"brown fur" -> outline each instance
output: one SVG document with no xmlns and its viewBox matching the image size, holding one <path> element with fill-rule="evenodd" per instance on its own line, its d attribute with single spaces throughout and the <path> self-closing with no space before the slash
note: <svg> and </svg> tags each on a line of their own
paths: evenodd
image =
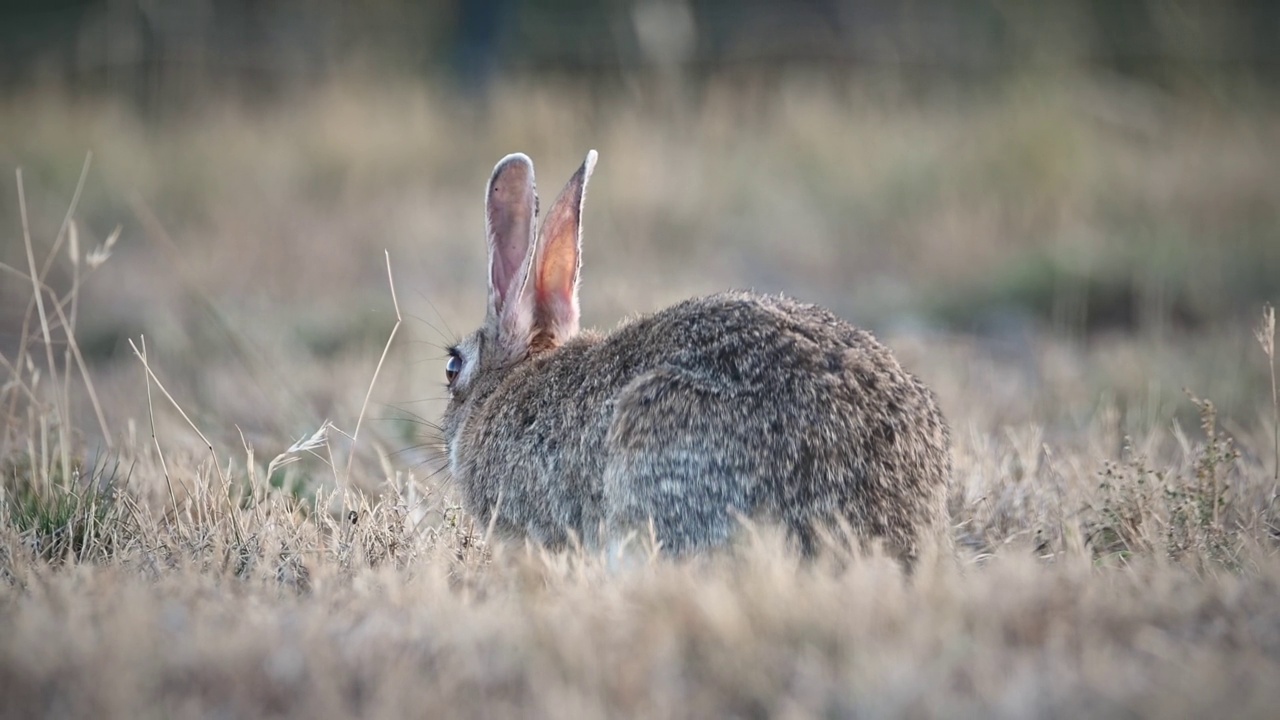
<svg viewBox="0 0 1280 720">
<path fill-rule="evenodd" d="M 469 370 L 453 383 L 443 425 L 453 473 L 472 512 L 504 533 L 559 546 L 575 535 L 591 548 L 651 525 L 664 549 L 679 555 L 728 542 L 740 517 L 780 521 L 803 549 L 813 549 L 820 528 L 844 525 L 910 561 L 945 529 L 945 496 L 951 472 L 948 430 L 932 393 L 899 365 L 885 345 L 824 309 L 782 297 L 729 292 L 687 301 L 626 323 L 608 335 L 582 332 L 548 347 L 541 331 L 513 342 L 492 307 L 490 322 L 457 346 Z"/>
</svg>

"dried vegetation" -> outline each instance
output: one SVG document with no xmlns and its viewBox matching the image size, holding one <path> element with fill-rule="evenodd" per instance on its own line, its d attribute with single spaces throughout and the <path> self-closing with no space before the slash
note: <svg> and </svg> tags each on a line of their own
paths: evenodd
<svg viewBox="0 0 1280 720">
<path fill-rule="evenodd" d="M 930 110 L 879 98 L 888 109 L 799 86 L 756 122 L 738 123 L 734 95 L 712 92 L 698 111 L 672 118 L 597 109 L 575 95 L 512 89 L 489 115 L 525 119 L 509 126 L 437 108 L 435 95 L 379 96 L 342 88 L 288 111 L 235 110 L 148 129 L 110 110 L 44 97 L 2 113 L 16 145 L 1 152 L 29 168 L 4 206 L 16 244 L 5 245 L 0 480 L 0 714 L 15 717 L 781 716 L 786 717 L 1270 717 L 1280 702 L 1280 503 L 1274 311 L 1255 323 L 1280 226 L 1274 122 L 1228 114 L 1127 116 L 1121 131 L 1104 96 L 1010 94 L 986 110 Z M 586 308 L 599 323 L 725 283 L 787 288 L 867 321 L 939 392 L 954 427 L 956 470 L 950 505 L 956 551 L 906 577 L 889 560 L 830 552 L 812 564 L 789 555 L 770 527 L 747 528 L 733 551 L 696 561 L 613 568 L 592 554 L 493 544 L 456 504 L 433 444 L 441 339 L 480 313 L 479 189 L 493 158 L 521 146 L 553 172 L 583 136 L 599 136 L 602 164 L 587 216 Z M 1120 267 L 1135 308 L 1127 324 L 1091 323 L 1097 296 L 1050 273 L 1028 298 L 966 292 L 1045 256 L 1085 274 Z M 1196 244 L 1210 234 L 1254 259 L 1248 288 L 1230 283 L 1237 260 Z M 53 188 L 76 188 L 70 209 L 52 210 Z M 89 166 L 65 147 L 102 146 Z"/>
</svg>

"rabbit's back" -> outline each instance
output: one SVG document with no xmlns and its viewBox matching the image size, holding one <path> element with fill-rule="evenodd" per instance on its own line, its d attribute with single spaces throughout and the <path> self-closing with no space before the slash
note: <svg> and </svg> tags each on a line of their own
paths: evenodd
<svg viewBox="0 0 1280 720">
<path fill-rule="evenodd" d="M 915 557 L 922 535 L 941 531 L 950 466 L 948 432 L 931 392 L 906 371 L 875 338 L 822 308 L 781 297 L 725 293 L 684 302 L 625 326 L 594 346 L 603 364 L 633 368 L 632 376 L 611 399 L 606 439 L 603 498 L 610 527 L 644 529 L 650 519 L 663 543 L 675 553 L 720 544 L 732 533 L 738 515 L 781 519 L 802 546 L 811 547 L 818 524 L 847 523 L 862 536 L 880 538 L 895 552 Z"/>
</svg>

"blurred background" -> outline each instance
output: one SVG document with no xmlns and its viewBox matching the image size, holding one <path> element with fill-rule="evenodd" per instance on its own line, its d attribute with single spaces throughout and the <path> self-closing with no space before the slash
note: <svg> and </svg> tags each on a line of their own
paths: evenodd
<svg viewBox="0 0 1280 720">
<path fill-rule="evenodd" d="M 1264 302 L 1280 300 L 1280 4 L 1258 0 L 1219 2 L 1117 0 L 894 2 L 886 0 L 481 0 L 446 2 L 299 0 L 3 0 L 0 20 L 0 263 L 27 270 L 15 169 L 21 167 L 36 263 L 61 293 L 80 281 L 76 334 L 99 379 L 112 433 L 146 413 L 142 374 L 126 340 L 146 335 L 153 362 L 188 410 L 224 437 L 295 437 L 325 418 L 353 418 L 393 320 L 383 250 L 388 250 L 407 324 L 378 388 L 380 430 L 390 446 L 412 444 L 438 409 L 444 345 L 480 322 L 484 298 L 482 188 L 495 161 L 518 149 L 535 158 L 544 199 L 556 193 L 590 147 L 601 152 L 585 213 L 584 320 L 602 326 L 690 295 L 737 285 L 821 302 L 878 332 L 942 394 L 947 411 L 962 429 L 1032 421 L 1069 433 L 1109 407 L 1122 428 L 1193 418 L 1182 388 L 1212 397 L 1244 426 L 1256 425 L 1270 393 L 1264 361 L 1252 334 Z M 18 273 L 0 275 L 0 352 L 15 357 L 32 293 Z M 75 208 L 78 257 L 59 231 L 89 154 L 93 153 Z M 84 256 L 120 227 L 112 258 L 90 272 Z"/>
</svg>

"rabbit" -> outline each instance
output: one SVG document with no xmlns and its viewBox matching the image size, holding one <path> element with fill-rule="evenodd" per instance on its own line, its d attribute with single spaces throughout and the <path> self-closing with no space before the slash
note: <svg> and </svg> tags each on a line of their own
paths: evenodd
<svg viewBox="0 0 1280 720">
<path fill-rule="evenodd" d="M 493 532 L 558 548 L 570 542 L 604 550 L 628 536 L 656 539 L 660 553 L 681 557 L 726 545 L 743 519 L 777 521 L 805 554 L 816 551 L 824 527 L 850 529 L 861 544 L 876 543 L 909 564 L 946 531 L 946 494 L 951 473 L 950 432 L 931 390 L 902 368 L 884 344 L 825 309 L 783 297 L 733 291 L 692 299 L 625 322 L 610 333 L 579 330 L 579 296 L 582 201 L 598 155 L 592 149 L 537 228 L 538 205 L 533 164 L 525 154 L 510 154 L 497 164 L 487 185 L 488 302 L 484 325 L 449 349 L 445 371 L 449 398 L 441 423 L 450 469 L 468 511 Z"/>
</svg>

